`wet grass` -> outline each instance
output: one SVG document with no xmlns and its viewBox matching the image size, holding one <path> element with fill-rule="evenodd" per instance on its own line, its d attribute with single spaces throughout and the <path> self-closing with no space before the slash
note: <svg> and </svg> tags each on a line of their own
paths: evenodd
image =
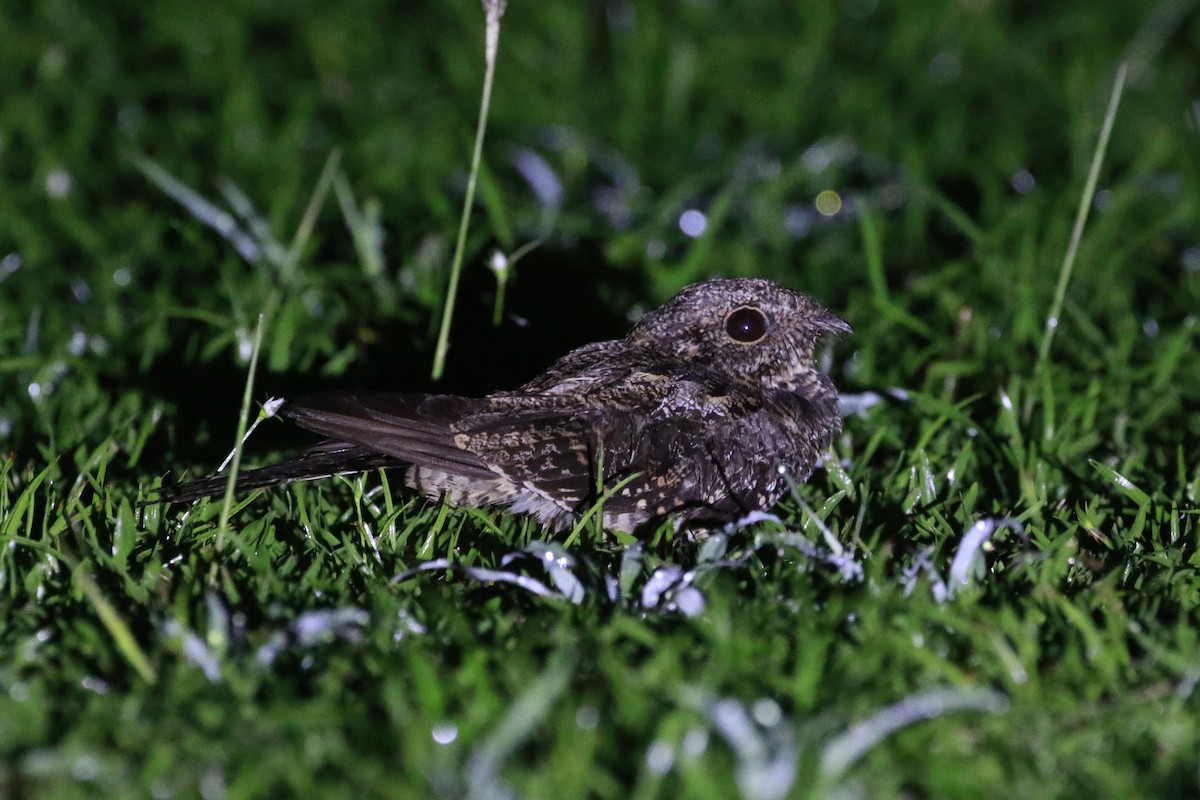
<svg viewBox="0 0 1200 800">
<path fill-rule="evenodd" d="M 837 383 L 857 401 L 831 463 L 766 519 L 699 547 L 657 539 L 629 548 L 584 525 L 566 548 L 523 519 L 427 505 L 383 474 L 291 487 L 237 500 L 224 527 L 220 499 L 181 511 L 139 506 L 160 481 L 210 473 L 234 445 L 258 315 L 266 314 L 253 400 L 335 387 L 426 388 L 466 178 L 483 69 L 483 14 L 475 4 L 165 3 L 117 8 L 47 2 L 5 12 L 13 45 L 0 48 L 0 74 L 12 83 L 0 108 L 0 439 L 0 788 L 3 796 L 946 797 L 1167 797 L 1200 793 L 1199 371 L 1194 356 L 1200 289 L 1200 20 L 1190 3 L 1060 4 L 1047 12 L 978 3 L 685 4 L 669 12 L 621 3 L 509 5 L 443 389 L 475 393 L 518 384 L 571 346 L 620 333 L 627 317 L 706 275 L 765 275 L 814 294 L 856 327 L 826 358 Z M 1129 76 L 1048 355 L 1038 356 L 1115 75 L 1123 59 Z M 242 463 L 265 463 L 310 441 L 269 419 L 249 438 Z M 537 240 L 508 277 L 501 326 L 492 327 L 496 282 L 487 262 Z M 703 231 L 680 229 L 686 210 L 703 213 Z M 222 235 L 199 209 L 230 215 Z"/>
</svg>

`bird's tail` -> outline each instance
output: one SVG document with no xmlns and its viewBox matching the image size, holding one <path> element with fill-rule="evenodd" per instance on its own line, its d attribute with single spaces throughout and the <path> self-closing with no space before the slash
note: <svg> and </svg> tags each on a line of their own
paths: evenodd
<svg viewBox="0 0 1200 800">
<path fill-rule="evenodd" d="M 338 442 L 320 444 L 298 459 L 238 473 L 234 491 L 243 492 L 298 480 L 309 480 L 382 468 L 402 466 L 405 462 L 395 457 L 371 451 L 360 446 Z M 229 479 L 224 474 L 162 488 L 150 503 L 187 503 L 221 494 L 225 491 Z"/>
</svg>

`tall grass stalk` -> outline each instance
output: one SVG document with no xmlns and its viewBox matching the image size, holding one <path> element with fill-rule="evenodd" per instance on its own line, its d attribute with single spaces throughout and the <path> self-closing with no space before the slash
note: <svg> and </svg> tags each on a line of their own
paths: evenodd
<svg viewBox="0 0 1200 800">
<path fill-rule="evenodd" d="M 469 175 L 450 273 L 432 371 L 432 379 L 439 380 L 444 372 L 445 360 L 449 345 L 449 334 L 464 255 L 466 237 L 469 225 L 481 160 L 482 151 L 490 105 L 500 31 L 500 22 L 507 4 L 507 0 L 483 0 L 482 4 L 486 15 L 485 71 L 480 108 Z"/>
<path fill-rule="evenodd" d="M 1045 367 L 1063 308 L 1066 292 L 1077 256 L 1082 234 L 1090 212 L 1100 172 L 1106 153 L 1128 70 L 1128 62 L 1122 62 L 1117 70 L 1110 98 L 1083 192 L 1080 199 L 1068 248 L 1063 259 L 1053 300 L 1046 322 L 1037 357 L 1036 373 L 1040 374 Z"/>
<path fill-rule="evenodd" d="M 234 500 L 236 483 L 240 465 L 240 459 L 246 437 L 246 432 L 258 359 L 261 348 L 265 314 L 260 314 L 258 318 L 239 418 L 236 441 L 225 489 L 222 508 L 219 520 L 217 539 L 217 552 L 222 551 Z"/>
</svg>

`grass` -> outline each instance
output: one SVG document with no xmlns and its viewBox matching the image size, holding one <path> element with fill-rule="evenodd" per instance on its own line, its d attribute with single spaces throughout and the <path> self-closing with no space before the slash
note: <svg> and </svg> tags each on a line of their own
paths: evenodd
<svg viewBox="0 0 1200 800">
<path fill-rule="evenodd" d="M 427 389 L 483 80 L 484 16 L 477 4 L 186 4 L 167 0 L 144 9 L 45 2 L 6 14 L 17 45 L 0 49 L 0 73 L 20 83 L 0 110 L 0 438 L 0 795 L 15 797 L 503 796 L 538 797 L 1171 797 L 1200 793 L 1200 559 L 1196 538 L 1200 479 L 1195 310 L 1200 303 L 1200 200 L 1194 4 L 1063 4 L 1039 13 L 981 4 L 684 4 L 669 11 L 644 5 L 508 4 L 443 390 L 477 392 L 516 385 L 573 345 L 623 331 L 629 314 L 708 274 L 767 276 L 813 293 L 856 328 L 825 357 L 836 381 L 858 403 L 828 465 L 767 518 L 704 544 L 606 540 L 590 522 L 555 541 L 526 519 L 427 504 L 385 474 L 330 480 L 236 498 L 178 510 L 141 505 L 161 480 L 212 473 L 256 408 L 241 409 L 259 315 L 265 313 L 253 401 L 336 387 Z M 1120 63 L 1129 71 L 1082 236 L 1071 235 Z M 241 463 L 266 463 L 310 441 L 268 418 L 245 443 Z M 499 327 L 489 257 L 541 241 L 508 273 Z M 192 212 L 201 206 L 227 214 L 237 235 L 225 239 Z M 706 214 L 703 233 L 685 236 L 677 220 L 689 208 Z M 827 218 L 812 203 L 827 188 L 839 192 L 842 210 Z"/>
</svg>

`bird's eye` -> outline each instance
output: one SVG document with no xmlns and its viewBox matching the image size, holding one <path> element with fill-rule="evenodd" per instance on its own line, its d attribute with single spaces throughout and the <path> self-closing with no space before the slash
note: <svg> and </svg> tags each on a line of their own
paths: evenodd
<svg viewBox="0 0 1200 800">
<path fill-rule="evenodd" d="M 767 334 L 767 319 L 764 313 L 758 308 L 751 306 L 743 306 L 733 310 L 726 319 L 725 325 L 727 334 L 735 341 L 743 343 L 753 343 L 759 341 Z"/>
</svg>

